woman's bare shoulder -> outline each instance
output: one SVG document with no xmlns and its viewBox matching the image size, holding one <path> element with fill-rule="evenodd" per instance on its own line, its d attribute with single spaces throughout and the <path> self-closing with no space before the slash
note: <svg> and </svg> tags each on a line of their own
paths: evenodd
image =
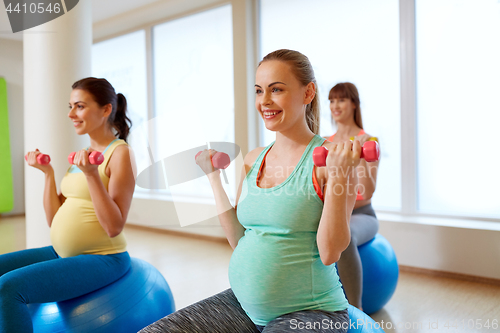
<svg viewBox="0 0 500 333">
<path fill-rule="evenodd" d="M 259 155 L 265 148 L 266 147 L 258 147 L 252 150 L 245 156 L 244 161 L 246 165 L 251 167 Z"/>
</svg>

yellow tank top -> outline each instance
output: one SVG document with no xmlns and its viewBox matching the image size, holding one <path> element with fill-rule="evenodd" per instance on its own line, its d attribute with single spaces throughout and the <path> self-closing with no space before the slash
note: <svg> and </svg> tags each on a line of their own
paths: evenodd
<svg viewBox="0 0 500 333">
<path fill-rule="evenodd" d="M 100 224 L 96 215 L 85 176 L 81 170 L 75 166 L 71 166 L 62 180 L 61 187 L 62 194 L 66 197 L 66 200 L 58 210 L 52 221 L 51 230 L 51 241 L 54 248 L 60 257 L 70 257 L 82 254 L 98 254 L 102 255 L 120 253 L 126 251 L 126 241 L 123 231 L 116 237 L 110 238 Z M 115 148 L 120 145 L 127 144 L 124 140 L 115 140 L 103 151 L 104 161 L 98 168 L 99 174 L 106 190 L 108 190 L 109 177 L 105 173 L 109 160 Z"/>
</svg>

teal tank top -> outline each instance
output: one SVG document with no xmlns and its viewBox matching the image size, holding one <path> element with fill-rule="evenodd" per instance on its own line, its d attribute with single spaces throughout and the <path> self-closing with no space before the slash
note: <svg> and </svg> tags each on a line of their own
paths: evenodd
<svg viewBox="0 0 500 333">
<path fill-rule="evenodd" d="M 232 289 L 243 308 L 255 324 L 264 326 L 270 321 L 284 314 L 302 310 L 314 310 L 337 311 L 347 309 L 348 303 L 343 292 L 336 270 L 335 265 L 325 266 L 321 261 L 316 240 L 317 231 L 322 213 L 323 203 L 314 189 L 312 177 L 314 164 L 312 158 L 313 148 L 322 145 L 325 139 L 317 135 L 309 143 L 296 167 L 287 179 L 281 184 L 272 188 L 261 188 L 257 186 L 257 176 L 267 153 L 274 143 L 265 148 L 260 154 L 244 180 L 239 203 L 237 207 L 237 216 L 239 221 L 246 229 L 231 257 L 229 268 L 229 278 Z"/>
</svg>

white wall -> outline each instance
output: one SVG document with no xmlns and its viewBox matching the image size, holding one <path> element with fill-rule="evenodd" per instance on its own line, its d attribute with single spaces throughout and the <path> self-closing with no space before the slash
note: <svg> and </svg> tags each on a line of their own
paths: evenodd
<svg viewBox="0 0 500 333">
<path fill-rule="evenodd" d="M 421 218 L 400 216 L 396 214 L 378 213 L 380 224 L 379 233 L 383 235 L 393 247 L 400 265 L 410 266 L 420 268 L 482 277 L 496 279 L 500 279 L 500 227 L 498 223 L 461 220 L 453 220 L 429 217 Z"/>
<path fill-rule="evenodd" d="M 9 115 L 9 128 L 13 175 L 14 197 L 14 206 L 13 210 L 3 214 L 6 215 L 23 214 L 25 210 L 24 197 L 24 137 L 23 123 L 24 119 L 23 82 L 23 42 L 9 39 L 0 39 L 0 76 L 5 78 L 7 83 Z"/>
<path fill-rule="evenodd" d="M 182 227 L 178 217 L 176 207 L 184 211 L 189 210 L 196 213 L 201 213 L 205 216 L 214 216 L 215 214 L 210 215 L 215 211 L 214 206 L 198 203 L 176 203 L 175 206 L 172 200 L 164 200 L 157 198 L 133 198 L 127 221 L 128 224 L 144 226 L 161 229 L 171 230 L 181 232 L 214 237 L 226 238 L 217 216 L 198 223 Z"/>
</svg>

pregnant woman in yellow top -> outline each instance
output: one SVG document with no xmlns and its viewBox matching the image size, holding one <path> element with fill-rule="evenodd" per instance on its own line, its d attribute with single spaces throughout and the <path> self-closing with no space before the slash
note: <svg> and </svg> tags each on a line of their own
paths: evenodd
<svg viewBox="0 0 500 333">
<path fill-rule="evenodd" d="M 74 162 L 62 180 L 61 195 L 57 193 L 52 165 L 42 165 L 37 162 L 38 150 L 27 153 L 27 161 L 29 165 L 42 171 L 46 177 L 43 201 L 47 222 L 51 230 L 51 246 L 0 255 L 0 332 L 18 333 L 33 332 L 31 318 L 27 308 L 27 303 L 42 303 L 67 300 L 92 292 L 115 281 L 125 274 L 130 266 L 130 258 L 126 250 L 126 243 L 123 232 L 135 185 L 134 164 L 131 159 L 132 153 L 125 141 L 130 130 L 130 121 L 126 115 L 126 98 L 121 94 L 117 94 L 106 79 L 86 78 L 74 83 L 70 98 L 68 115 L 78 135 L 90 135 L 90 149 L 78 151 L 74 158 Z M 88 153 L 93 150 L 103 152 L 104 162 L 98 166 L 90 163 Z"/>
</svg>

